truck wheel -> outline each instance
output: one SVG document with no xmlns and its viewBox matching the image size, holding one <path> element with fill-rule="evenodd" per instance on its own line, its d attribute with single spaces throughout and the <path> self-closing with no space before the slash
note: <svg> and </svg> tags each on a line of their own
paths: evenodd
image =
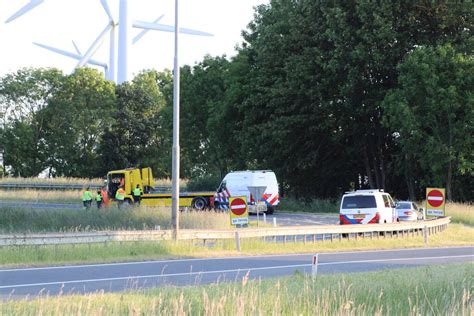
<svg viewBox="0 0 474 316">
<path fill-rule="evenodd" d="M 197 198 L 193 198 L 192 203 L 192 205 L 191 203 L 193 209 L 202 210 L 203 210 L 208 206 L 207 203 L 206 199 L 205 199 L 202 197 L 195 197 Z"/>
</svg>

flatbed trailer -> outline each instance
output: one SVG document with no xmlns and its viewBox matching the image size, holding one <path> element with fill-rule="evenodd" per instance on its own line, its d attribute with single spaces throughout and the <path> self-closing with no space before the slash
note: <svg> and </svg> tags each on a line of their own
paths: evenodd
<svg viewBox="0 0 474 316">
<path fill-rule="evenodd" d="M 141 205 L 156 207 L 165 206 L 171 206 L 172 202 L 172 197 L 171 193 L 162 193 L 154 192 L 154 180 L 152 174 L 151 168 L 144 168 L 140 169 L 136 168 L 127 168 L 129 169 L 116 170 L 108 172 L 107 177 L 107 190 L 109 198 L 113 200 L 119 187 L 122 187 L 125 191 L 125 202 L 132 203 L 134 201 L 132 192 L 138 185 L 143 193 L 141 196 Z M 180 192 L 179 203 L 179 207 L 189 207 L 200 210 L 210 208 L 214 206 L 214 192 L 208 191 L 210 192 Z"/>
</svg>

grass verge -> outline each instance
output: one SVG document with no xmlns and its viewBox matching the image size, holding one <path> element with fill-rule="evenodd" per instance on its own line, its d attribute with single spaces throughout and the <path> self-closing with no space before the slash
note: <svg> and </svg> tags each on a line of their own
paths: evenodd
<svg viewBox="0 0 474 316">
<path fill-rule="evenodd" d="M 0 266 L 6 267 L 31 266 L 83 263 L 96 263 L 166 259 L 189 257 L 220 257 L 265 254 L 300 253 L 308 253 L 386 249 L 425 247 L 423 236 L 406 238 L 368 239 L 349 240 L 345 239 L 341 241 L 308 243 L 297 242 L 278 243 L 264 242 L 260 239 L 241 239 L 241 252 L 236 252 L 235 240 L 230 240 L 205 244 L 188 241 L 173 242 L 169 241 L 157 242 L 125 242 L 121 243 L 115 242 L 99 244 L 46 246 L 37 247 L 33 246 L 5 247 L 0 247 Z M 474 228 L 460 224 L 451 224 L 446 231 L 429 237 L 429 247 L 472 246 L 474 238 Z"/>
<path fill-rule="evenodd" d="M 169 208 L 160 208 L 132 207 L 121 209 L 113 207 L 99 210 L 95 208 L 87 210 L 66 210 L 56 209 L 51 210 L 31 209 L 5 206 L 0 208 L 0 233 L 6 234 L 11 233 L 74 231 L 119 230 L 140 230 L 155 229 L 158 225 L 162 229 L 169 229 L 171 226 L 171 213 Z M 181 228 L 195 228 L 210 229 L 229 228 L 229 214 L 220 212 L 197 212 L 188 211 L 181 212 L 180 221 Z"/>
<path fill-rule="evenodd" d="M 0 314 L 5 315 L 167 315 L 362 315 L 469 315 L 472 311 L 473 264 L 457 264 L 453 265 L 434 266 L 395 270 L 363 273 L 328 275 L 320 275 L 314 280 L 309 276 L 298 274 L 288 277 L 277 279 L 256 280 L 182 288 L 168 287 L 113 294 L 98 293 L 86 295 L 64 295 L 57 297 L 44 296 L 39 298 L 5 302 L 0 305 Z"/>
<path fill-rule="evenodd" d="M 455 223 L 462 223 L 467 225 L 474 226 L 474 205 L 465 203 L 446 203 L 446 215 L 451 217 L 451 221 Z"/>
</svg>

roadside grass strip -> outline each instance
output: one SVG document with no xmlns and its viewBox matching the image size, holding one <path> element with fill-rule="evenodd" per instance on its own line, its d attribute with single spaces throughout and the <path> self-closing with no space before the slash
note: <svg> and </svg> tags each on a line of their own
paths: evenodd
<svg viewBox="0 0 474 316">
<path fill-rule="evenodd" d="M 34 203 L 56 203 L 81 204 L 81 196 L 82 192 L 79 190 L 46 190 L 24 189 L 14 189 L 10 190 L 0 190 L 0 200 L 7 201 L 27 202 Z"/>
<path fill-rule="evenodd" d="M 474 226 L 474 205 L 471 203 L 452 203 L 448 202 L 446 205 L 446 216 L 451 216 L 451 221 L 455 223 L 462 223 L 467 225 Z"/>
<path fill-rule="evenodd" d="M 106 294 L 102 292 L 85 295 L 68 295 L 64 293 L 56 297 L 50 296 L 45 293 L 39 297 L 17 300 L 6 298 L 0 305 L 0 315 L 200 315 L 468 315 L 472 314 L 474 277 L 473 263 L 432 266 L 362 273 L 326 275 L 320 275 L 314 279 L 297 271 L 293 276 L 276 279 L 253 280 L 246 277 L 237 279 L 233 282 L 200 286 L 197 279 L 194 287 L 165 287 L 148 290 L 142 289 L 120 293 Z"/>
<path fill-rule="evenodd" d="M 121 209 L 114 207 L 110 207 L 106 209 L 100 209 L 92 208 L 88 210 L 80 209 L 76 210 L 64 209 L 57 209 L 49 210 L 21 208 L 5 206 L 0 208 L 0 233 L 4 234 L 17 233 L 52 232 L 68 232 L 87 231 L 110 230 L 139 230 L 170 229 L 171 225 L 171 213 L 169 208 L 125 207 Z M 188 211 L 180 213 L 180 222 L 181 228 L 200 228 L 205 229 L 230 228 L 229 214 L 220 212 L 198 212 Z"/>
<path fill-rule="evenodd" d="M 0 248 L 0 267 L 40 266 L 55 264 L 98 263 L 163 259 L 221 257 L 234 256 L 268 254 L 303 253 L 329 252 L 363 250 L 414 248 L 425 247 L 423 236 L 414 237 L 378 239 L 345 239 L 341 241 L 309 242 L 293 242 L 281 243 L 265 242 L 261 239 L 241 239 L 241 253 L 236 250 L 235 240 L 225 240 L 217 242 L 209 241 L 205 244 L 198 241 L 124 242 L 113 242 L 94 244 L 64 245 L 50 246 L 17 246 Z M 474 228 L 460 224 L 450 224 L 447 230 L 429 237 L 428 247 L 467 246 L 473 245 L 474 235 Z"/>
</svg>

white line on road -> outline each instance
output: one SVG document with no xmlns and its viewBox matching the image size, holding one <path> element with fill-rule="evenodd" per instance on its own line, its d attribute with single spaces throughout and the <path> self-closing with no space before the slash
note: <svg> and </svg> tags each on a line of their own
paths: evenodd
<svg viewBox="0 0 474 316">
<path fill-rule="evenodd" d="M 285 257 L 304 256 L 312 257 L 312 253 L 296 253 L 294 254 L 279 254 L 255 256 L 238 256 L 232 257 L 210 258 L 173 259 L 163 260 L 134 261 L 130 262 L 106 263 L 76 265 L 72 265 L 42 267 L 22 268 L 0 269 L 0 272 L 24 271 L 47 270 L 77 268 L 102 267 L 126 265 L 147 264 L 165 263 L 188 262 L 196 262 L 210 260 L 231 260 L 240 259 L 263 258 Z M 414 250 L 420 251 L 429 250 L 448 250 L 459 249 L 472 248 L 474 253 L 474 247 L 470 246 L 457 246 L 455 247 L 442 247 L 420 248 L 383 249 L 381 250 L 354 251 L 336 252 L 323 252 L 318 255 L 334 255 L 353 254 L 381 252 L 398 252 Z"/>
<path fill-rule="evenodd" d="M 24 287 L 29 287 L 53 285 L 60 285 L 80 283 L 86 283 L 106 281 L 128 280 L 132 280 L 148 278 L 161 278 L 165 277 L 188 276 L 196 275 L 219 274 L 247 271 L 270 270 L 278 269 L 295 268 L 311 266 L 311 263 L 308 264 L 292 265 L 266 267 L 224 270 L 211 271 L 193 272 L 149 275 L 120 277 L 112 278 L 90 279 L 66 281 L 60 281 L 40 283 L 22 284 L 0 286 L 0 289 L 6 289 Z M 461 255 L 459 256 L 441 256 L 437 257 L 407 258 L 383 259 L 348 261 L 335 262 L 319 263 L 318 266 L 333 265 L 337 265 L 359 263 L 388 262 L 414 260 L 433 260 L 437 259 L 460 258 L 474 257 L 474 255 Z"/>
</svg>

